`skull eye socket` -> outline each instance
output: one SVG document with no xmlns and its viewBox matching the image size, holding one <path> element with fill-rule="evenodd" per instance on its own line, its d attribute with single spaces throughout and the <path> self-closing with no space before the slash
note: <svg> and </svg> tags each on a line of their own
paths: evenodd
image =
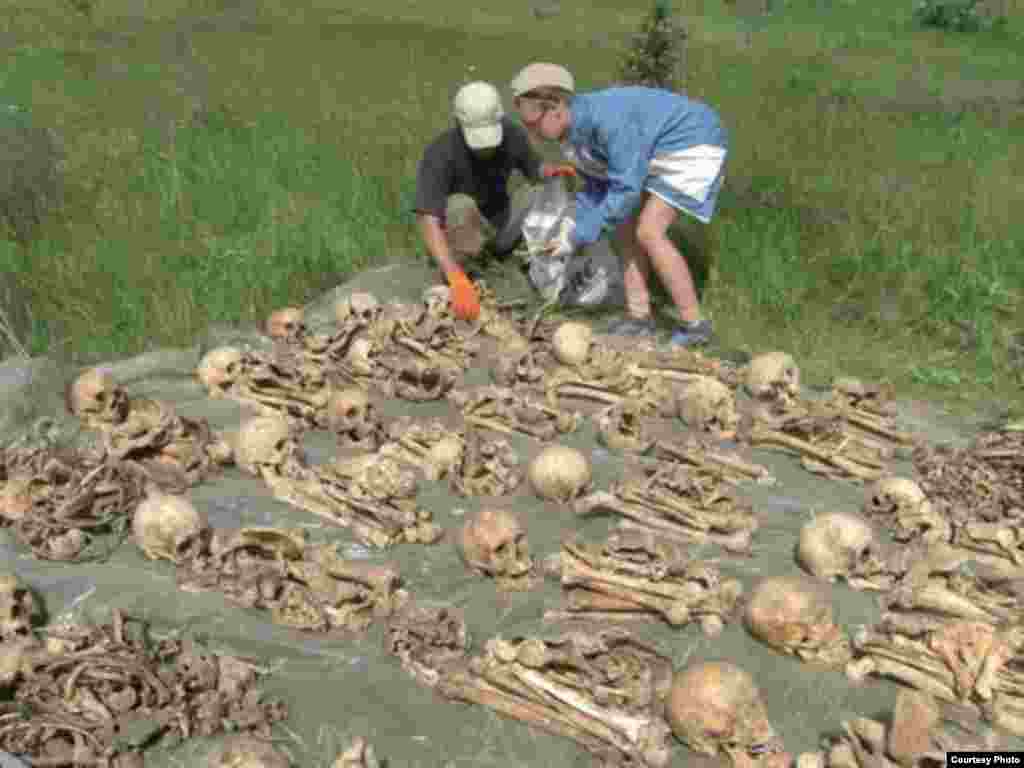
<svg viewBox="0 0 1024 768">
<path fill-rule="evenodd" d="M 494 550 L 494 554 L 499 556 L 503 556 L 507 554 L 509 549 L 508 542 L 503 542 L 496 546 Z"/>
<path fill-rule="evenodd" d="M 107 394 L 105 391 L 101 391 L 96 394 L 95 399 L 98 403 L 103 404 L 107 401 Z"/>
<path fill-rule="evenodd" d="M 288 442 L 286 438 L 283 438 L 274 443 L 274 451 L 283 451 L 286 447 Z"/>
<path fill-rule="evenodd" d="M 351 419 L 355 418 L 358 414 L 358 410 L 355 406 L 351 406 L 345 410 L 344 415 L 346 418 Z"/>
</svg>

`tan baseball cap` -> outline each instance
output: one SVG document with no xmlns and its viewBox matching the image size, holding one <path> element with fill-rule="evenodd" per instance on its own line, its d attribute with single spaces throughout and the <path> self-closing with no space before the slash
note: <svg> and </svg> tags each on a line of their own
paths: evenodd
<svg viewBox="0 0 1024 768">
<path fill-rule="evenodd" d="M 530 64 L 521 70 L 511 82 L 511 88 L 513 96 L 517 97 L 541 87 L 556 87 L 575 93 L 574 80 L 570 72 L 562 66 L 550 63 L 537 62 Z"/>
<path fill-rule="evenodd" d="M 493 85 L 485 82 L 477 81 L 468 84 L 460 88 L 454 99 L 454 115 L 461 128 L 467 144 L 472 149 L 484 149 L 496 147 L 502 142 L 502 130 L 501 119 L 504 115 L 499 92 Z"/>
</svg>

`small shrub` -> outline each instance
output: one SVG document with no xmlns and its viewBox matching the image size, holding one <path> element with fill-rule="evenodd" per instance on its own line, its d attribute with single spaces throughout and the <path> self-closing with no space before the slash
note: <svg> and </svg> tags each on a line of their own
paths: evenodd
<svg viewBox="0 0 1024 768">
<path fill-rule="evenodd" d="M 60 203 L 62 185 L 60 169 L 61 152 L 55 134 L 32 123 L 26 111 L 14 105 L 0 105 L 0 234 L 6 234 L 22 244 L 34 239 L 45 216 Z"/>
<path fill-rule="evenodd" d="M 1006 23 L 1006 17 L 986 13 L 979 0 L 917 0 L 913 13 L 914 18 L 921 27 L 957 32 L 975 32 L 999 27 Z"/>
<path fill-rule="evenodd" d="M 673 20 L 670 0 L 655 0 L 649 15 L 645 18 L 640 31 L 633 35 L 630 46 L 624 53 L 620 62 L 618 80 L 625 85 L 637 85 L 677 91 L 682 89 L 682 68 L 687 34 L 684 27 Z"/>
</svg>

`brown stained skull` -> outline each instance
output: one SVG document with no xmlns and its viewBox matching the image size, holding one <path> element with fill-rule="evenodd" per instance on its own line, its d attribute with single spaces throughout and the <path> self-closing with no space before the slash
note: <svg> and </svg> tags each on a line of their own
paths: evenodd
<svg viewBox="0 0 1024 768">
<path fill-rule="evenodd" d="M 206 389 L 210 397 L 214 398 L 223 397 L 232 389 L 243 373 L 243 354 L 239 349 L 232 347 L 220 347 L 212 350 L 203 357 L 197 368 L 197 377 Z"/>
<path fill-rule="evenodd" d="M 796 402 L 800 395 L 800 372 L 793 357 L 786 352 L 774 351 L 755 356 L 746 367 L 745 385 L 752 397 L 762 401 L 790 404 Z"/>
<path fill-rule="evenodd" d="M 376 450 L 379 446 L 381 435 L 381 424 L 374 405 L 366 391 L 358 387 L 350 387 L 333 393 L 327 405 L 327 419 L 328 427 L 338 438 L 339 444 L 348 447 L 363 448 L 367 450 Z"/>
<path fill-rule="evenodd" d="M 675 674 L 666 702 L 666 716 L 675 736 L 693 751 L 712 756 L 723 752 L 735 762 L 762 762 L 767 756 L 781 752 L 781 743 L 768 719 L 766 707 L 756 683 L 746 671 L 728 662 L 706 662 L 688 665 Z"/>
<path fill-rule="evenodd" d="M 154 560 L 163 559 L 180 564 L 188 546 L 208 528 L 207 518 L 185 497 L 157 492 L 153 492 L 137 506 L 133 518 L 132 529 L 135 542 L 147 557 Z"/>
<path fill-rule="evenodd" d="M 464 524 L 458 536 L 458 544 L 461 556 L 468 567 L 487 576 L 497 579 L 500 586 L 515 587 L 527 581 L 533 569 L 533 559 L 530 554 L 525 530 L 518 516 L 510 510 L 483 507 Z"/>
<path fill-rule="evenodd" d="M 802 660 L 832 666 L 845 664 L 851 657 L 850 643 L 834 621 L 832 608 L 826 588 L 802 575 L 764 578 L 754 589 L 745 607 L 744 623 L 751 635 L 773 648 L 796 656 Z"/>
<path fill-rule="evenodd" d="M 879 479 L 866 490 L 863 510 L 867 516 L 882 520 L 892 532 L 894 539 L 904 542 L 919 538 L 927 542 L 949 540 L 950 525 L 929 501 L 920 485 L 912 479 L 896 476 L 887 476 Z"/>
<path fill-rule="evenodd" d="M 715 378 L 702 376 L 683 385 L 677 401 L 679 417 L 692 429 L 720 433 L 732 432 L 738 424 L 740 419 L 736 406 L 735 396 L 731 389 Z"/>
<path fill-rule="evenodd" d="M 347 325 L 368 326 L 377 320 L 381 312 L 382 308 L 380 303 L 374 294 L 367 292 L 355 292 L 338 300 L 335 305 L 335 315 L 337 322 L 341 325 Z"/>
<path fill-rule="evenodd" d="M 838 512 L 816 515 L 801 528 L 797 548 L 797 560 L 801 567 L 815 577 L 830 582 L 842 579 L 857 585 L 882 571 L 885 565 L 874 530 L 868 522 L 859 516 L 847 513 Z"/>
<path fill-rule="evenodd" d="M 263 416 L 250 419 L 242 425 L 236 437 L 235 456 L 236 463 L 243 471 L 256 476 L 261 476 L 266 472 L 276 475 L 287 475 L 294 467 L 304 465 L 302 451 L 287 421 L 277 416 Z"/>
<path fill-rule="evenodd" d="M 30 635 L 32 626 L 40 616 L 40 607 L 30 589 L 13 573 L 2 573 L 0 577 L 0 641 L 7 643 L 17 638 Z"/>
<path fill-rule="evenodd" d="M 265 334 L 276 341 L 290 343 L 299 343 L 306 334 L 306 326 L 304 320 L 304 310 L 299 307 L 286 307 L 272 312 L 267 319 L 265 326 Z"/>
<path fill-rule="evenodd" d="M 83 373 L 70 384 L 67 394 L 67 409 L 89 427 L 108 427 L 122 423 L 128 415 L 129 399 L 127 392 L 117 382 L 108 370 L 100 368 L 92 368 Z"/>
</svg>

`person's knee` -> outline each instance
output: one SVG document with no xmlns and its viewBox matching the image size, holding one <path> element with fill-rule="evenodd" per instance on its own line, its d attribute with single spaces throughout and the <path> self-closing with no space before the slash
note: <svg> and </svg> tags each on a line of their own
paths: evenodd
<svg viewBox="0 0 1024 768">
<path fill-rule="evenodd" d="M 668 239 L 666 228 L 661 226 L 655 222 L 651 222 L 641 219 L 637 224 L 635 230 L 635 237 L 637 242 L 648 252 L 652 249 L 664 244 Z"/>
</svg>

